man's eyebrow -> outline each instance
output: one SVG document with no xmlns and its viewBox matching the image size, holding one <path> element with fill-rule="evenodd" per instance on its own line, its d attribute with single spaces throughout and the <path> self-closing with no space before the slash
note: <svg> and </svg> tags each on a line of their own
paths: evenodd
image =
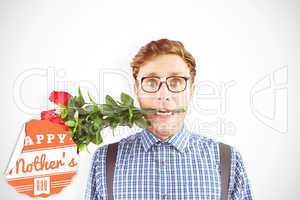
<svg viewBox="0 0 300 200">
<path fill-rule="evenodd" d="M 158 74 L 154 72 L 151 72 L 151 73 L 144 75 L 147 76 L 158 76 Z M 175 72 L 171 72 L 169 75 L 171 76 L 176 75 L 183 75 L 181 73 Z"/>
<path fill-rule="evenodd" d="M 170 73 L 170 75 L 182 75 L 182 73 L 175 72 L 171 72 L 173 73 Z"/>
<path fill-rule="evenodd" d="M 159 75 L 153 72 L 152 72 L 148 74 L 143 75 L 146 76 L 157 76 Z"/>
</svg>

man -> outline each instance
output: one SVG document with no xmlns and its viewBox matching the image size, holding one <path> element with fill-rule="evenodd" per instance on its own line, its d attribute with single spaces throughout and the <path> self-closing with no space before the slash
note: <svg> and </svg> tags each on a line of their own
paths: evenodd
<svg viewBox="0 0 300 200">
<path fill-rule="evenodd" d="M 194 81 L 196 73 L 195 60 L 191 54 L 186 50 L 181 42 L 165 39 L 161 39 L 156 41 L 152 41 L 140 49 L 131 64 L 135 81 L 134 90 L 141 108 L 155 108 L 158 112 L 145 116 L 151 123 L 150 127 L 119 141 L 113 184 L 113 199 L 201 199 L 205 200 L 220 199 L 221 187 L 219 142 L 210 139 L 188 130 L 184 122 L 186 112 L 172 112 L 172 110 L 180 108 L 187 109 L 194 91 Z M 228 194 L 228 199 L 237 200 L 244 200 L 253 199 L 251 188 L 240 153 L 235 148 L 231 147 L 231 164 Z M 91 170 L 86 192 L 86 199 L 91 200 L 107 199 L 106 170 L 106 155 L 108 145 L 104 145 L 94 153 Z"/>
</svg>

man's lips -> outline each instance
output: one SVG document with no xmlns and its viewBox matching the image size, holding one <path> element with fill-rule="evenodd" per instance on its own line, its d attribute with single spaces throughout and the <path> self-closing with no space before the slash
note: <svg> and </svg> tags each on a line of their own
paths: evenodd
<svg viewBox="0 0 300 200">
<path fill-rule="evenodd" d="M 158 110 L 158 112 L 157 110 L 155 114 L 158 115 L 167 116 L 168 115 L 172 115 L 175 113 L 169 110 Z"/>
<path fill-rule="evenodd" d="M 153 113 L 148 115 L 148 119 L 159 120 L 169 120 L 173 118 L 173 116 L 174 118 L 176 114 L 171 112 L 167 113 L 162 113 L 156 112 L 158 113 Z"/>
<path fill-rule="evenodd" d="M 176 113 L 185 112 L 185 109 L 183 108 L 168 109 L 164 108 L 163 109 L 147 108 L 143 108 L 142 111 L 142 113 L 147 114 L 160 114 L 169 113 L 171 112 L 172 114 Z"/>
<path fill-rule="evenodd" d="M 160 109 L 152 108 L 142 108 L 141 110 L 142 114 L 146 115 L 149 120 L 153 119 L 154 120 L 169 120 L 176 116 L 176 114 L 181 112 L 185 112 L 185 109 L 183 108 L 168 109 L 164 108 Z"/>
<path fill-rule="evenodd" d="M 183 112 L 186 110 L 182 109 L 157 109 L 153 110 L 153 112 L 149 113 L 148 114 L 148 119 L 157 120 L 170 120 L 176 116 L 179 112 Z"/>
</svg>

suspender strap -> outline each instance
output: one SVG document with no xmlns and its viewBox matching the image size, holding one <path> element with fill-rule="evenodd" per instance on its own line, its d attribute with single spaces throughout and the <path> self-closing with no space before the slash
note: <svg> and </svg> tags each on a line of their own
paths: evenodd
<svg viewBox="0 0 300 200">
<path fill-rule="evenodd" d="M 230 177 L 231 161 L 231 149 L 229 145 L 225 144 L 220 142 L 219 145 L 220 158 L 221 174 L 221 200 L 228 200 L 228 193 Z"/>
<path fill-rule="evenodd" d="M 229 145 L 220 142 L 219 145 L 220 158 L 221 174 L 221 200 L 228 200 L 228 193 L 230 172 L 231 164 L 231 150 Z M 108 147 L 106 161 L 106 171 L 107 179 L 106 177 L 107 190 L 108 200 L 113 200 L 113 182 L 114 172 L 116 160 L 118 149 L 118 141 L 117 143 L 109 144 Z"/>
<path fill-rule="evenodd" d="M 113 200 L 113 182 L 114 172 L 116 160 L 118 149 L 118 143 L 120 142 L 115 142 L 117 143 L 109 144 L 108 146 L 106 160 L 106 173 L 107 177 L 106 180 L 107 190 L 108 200 Z"/>
</svg>

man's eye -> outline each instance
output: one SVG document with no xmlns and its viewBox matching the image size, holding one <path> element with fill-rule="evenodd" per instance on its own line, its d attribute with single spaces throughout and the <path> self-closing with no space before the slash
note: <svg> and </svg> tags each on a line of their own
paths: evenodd
<svg viewBox="0 0 300 200">
<path fill-rule="evenodd" d="M 181 87 L 184 83 L 184 81 L 180 78 L 174 78 L 170 80 L 170 86 L 173 88 Z"/>
<path fill-rule="evenodd" d="M 156 87 L 157 85 L 157 81 L 154 79 L 150 79 L 146 81 L 146 83 L 148 87 Z"/>
</svg>

